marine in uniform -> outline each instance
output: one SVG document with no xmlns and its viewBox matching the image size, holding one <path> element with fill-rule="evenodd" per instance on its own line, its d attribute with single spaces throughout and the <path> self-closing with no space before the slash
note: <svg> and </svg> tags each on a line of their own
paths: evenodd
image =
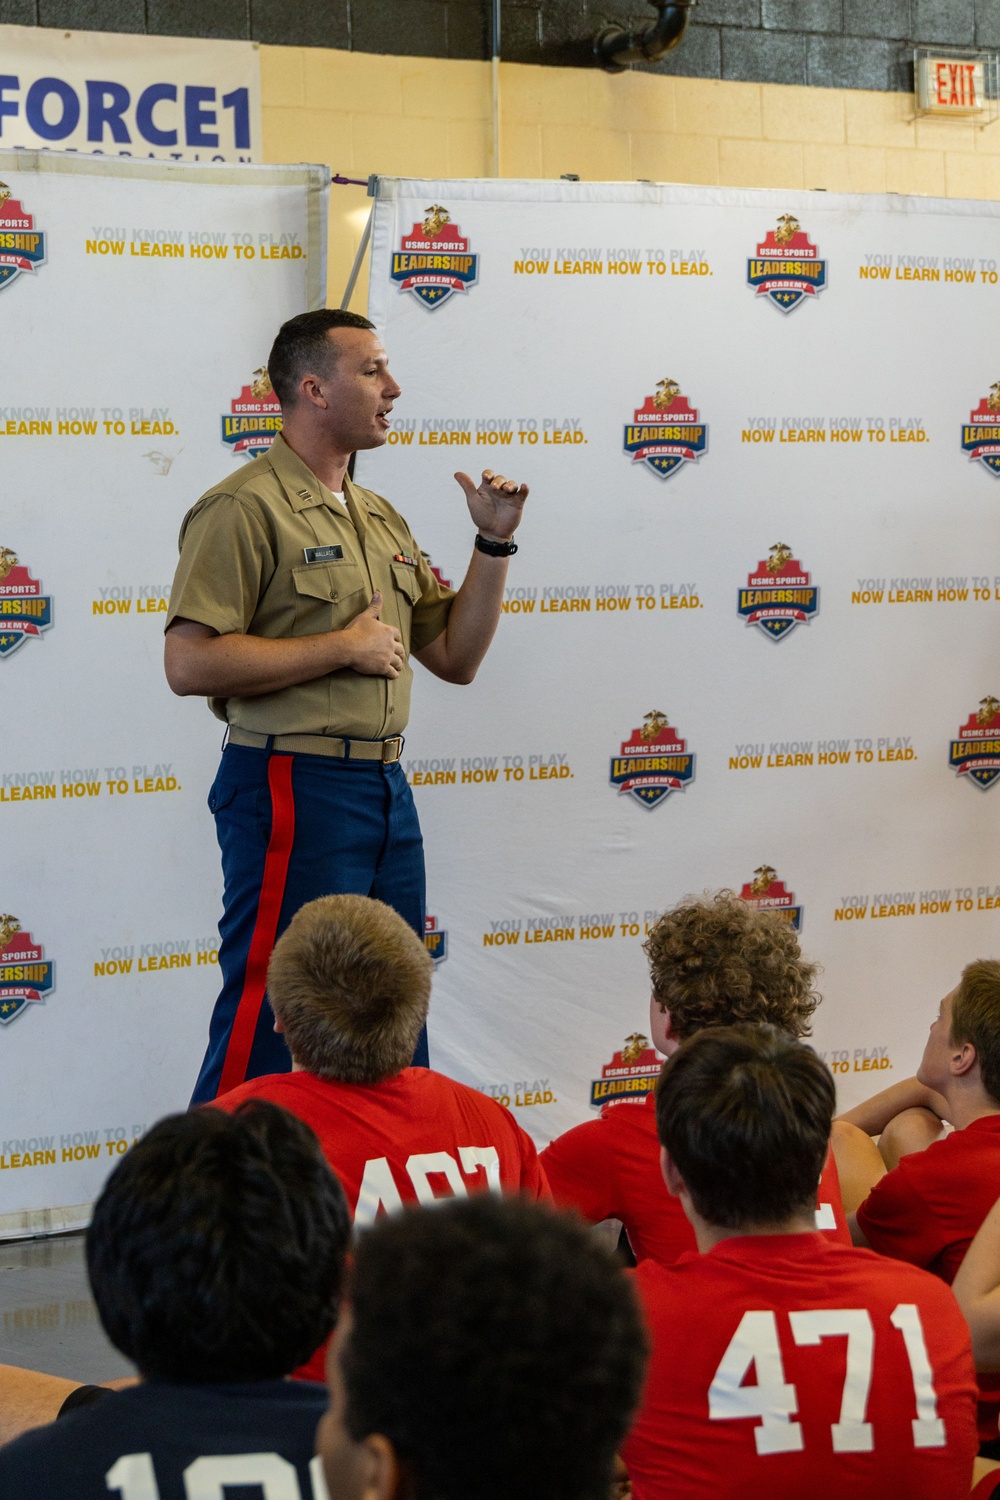
<svg viewBox="0 0 1000 1500">
<path fill-rule="evenodd" d="M 528 490 L 486 470 L 480 483 L 456 474 L 479 532 L 466 578 L 457 593 L 438 582 L 402 516 L 385 499 L 351 482 L 346 472 L 351 453 L 384 444 L 399 387 L 389 373 L 386 355 L 368 320 L 342 310 L 322 310 L 293 318 L 280 329 L 267 366 L 282 409 L 283 427 L 269 451 L 206 492 L 184 519 L 166 629 L 165 666 L 171 689 L 182 695 L 201 695 L 228 726 L 227 742 L 209 800 L 222 853 L 224 891 L 219 956 L 223 985 L 210 1024 L 209 1044 L 191 1102 L 206 1102 L 253 1076 L 290 1070 L 291 1060 L 265 997 L 267 965 L 274 943 L 300 906 L 320 895 L 352 892 L 385 900 L 423 936 L 425 903 L 423 847 L 416 811 L 400 760 L 409 710 L 412 654 L 432 673 L 454 683 L 471 683 L 499 621 L 507 564 Z M 424 1035 L 413 1062 L 428 1062 Z"/>
</svg>

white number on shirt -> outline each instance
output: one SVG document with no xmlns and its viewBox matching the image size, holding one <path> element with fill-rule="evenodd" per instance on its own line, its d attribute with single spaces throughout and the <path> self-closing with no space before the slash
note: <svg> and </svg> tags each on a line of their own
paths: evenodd
<svg viewBox="0 0 1000 1500">
<path fill-rule="evenodd" d="M 302 1500 L 295 1466 L 274 1452 L 250 1454 L 200 1457 L 185 1468 L 183 1478 L 187 1500 L 225 1500 L 226 1487 L 259 1487 L 264 1500 Z M 111 1491 L 119 1491 L 123 1500 L 160 1500 L 151 1454 L 147 1453 L 123 1455 L 106 1474 L 106 1486 Z M 329 1500 L 319 1458 L 314 1458 L 309 1464 L 314 1500 Z"/>
<path fill-rule="evenodd" d="M 121 1492 L 122 1500 L 160 1500 L 151 1454 L 147 1452 L 126 1455 L 120 1458 L 105 1475 L 107 1490 Z"/>
<path fill-rule="evenodd" d="M 790 1322 L 796 1345 L 818 1345 L 823 1337 L 847 1335 L 846 1368 L 839 1421 L 831 1426 L 833 1452 L 871 1452 L 874 1447 L 872 1427 L 865 1419 L 872 1374 L 874 1335 L 870 1315 L 866 1309 L 824 1309 L 824 1310 L 790 1312 Z"/>
<path fill-rule="evenodd" d="M 185 1469 L 183 1476 L 187 1500 L 226 1500 L 224 1489 L 229 1486 L 260 1486 L 265 1500 L 302 1500 L 295 1466 L 274 1452 L 239 1455 L 200 1457 Z"/>
<path fill-rule="evenodd" d="M 458 1151 L 459 1162 L 449 1153 L 443 1151 L 410 1155 L 406 1162 L 406 1172 L 419 1203 L 426 1205 L 439 1200 L 430 1177 L 444 1178 L 450 1190 L 443 1199 L 467 1196 L 468 1189 L 463 1177 L 476 1178 L 485 1173 L 485 1185 L 489 1191 L 498 1194 L 502 1192 L 500 1158 L 495 1146 L 459 1146 Z M 403 1199 L 387 1157 L 380 1157 L 366 1161 L 354 1217 L 357 1227 L 366 1227 L 374 1223 L 381 1209 L 389 1214 L 402 1210 Z"/>
<path fill-rule="evenodd" d="M 790 1419 L 799 1412 L 796 1387 L 786 1382 L 775 1312 L 747 1311 L 743 1317 L 718 1366 L 709 1390 L 709 1416 L 712 1421 L 761 1417 L 754 1433 L 757 1454 L 800 1451 L 803 1447 L 802 1425 Z M 832 1449 L 837 1453 L 874 1451 L 874 1437 L 871 1424 L 865 1420 L 872 1375 L 875 1332 L 867 1309 L 819 1309 L 789 1313 L 792 1336 L 797 1346 L 818 1345 L 824 1337 L 847 1336 L 847 1354 L 839 1420 L 831 1425 Z M 915 1448 L 942 1447 L 946 1444 L 944 1424 L 937 1414 L 937 1397 L 918 1308 L 915 1304 L 898 1304 L 890 1316 L 891 1324 L 902 1334 L 910 1366 L 917 1415 L 911 1424 Z M 756 1384 L 744 1384 L 752 1366 L 756 1368 Z"/>
<path fill-rule="evenodd" d="M 919 1311 L 915 1304 L 898 1304 L 891 1316 L 891 1322 L 902 1334 L 911 1370 L 915 1394 L 917 1415 L 912 1424 L 914 1446 L 918 1448 L 946 1446 L 946 1438 L 943 1420 L 938 1417 L 936 1394 Z"/>
<path fill-rule="evenodd" d="M 804 1447 L 801 1424 L 790 1420 L 797 1410 L 797 1394 L 794 1386 L 785 1382 L 775 1314 L 768 1311 L 746 1311 L 717 1369 L 709 1391 L 709 1415 L 712 1420 L 734 1419 L 760 1416 L 761 1422 L 754 1430 L 757 1454 L 799 1451 Z M 743 1384 L 752 1364 L 756 1367 L 756 1384 Z"/>
</svg>

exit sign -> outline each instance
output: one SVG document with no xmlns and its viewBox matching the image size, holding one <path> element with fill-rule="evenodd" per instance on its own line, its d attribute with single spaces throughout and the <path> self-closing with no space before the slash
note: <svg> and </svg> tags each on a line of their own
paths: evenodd
<svg viewBox="0 0 1000 1500">
<path fill-rule="evenodd" d="M 976 120 L 979 124 L 989 124 L 997 115 L 998 54 L 983 52 L 962 52 L 950 49 L 916 48 L 914 56 L 916 105 L 918 114 L 930 114 Z"/>
<path fill-rule="evenodd" d="M 930 112 L 965 116 L 982 113 L 986 107 L 982 61 L 928 56 L 920 59 L 918 66 L 918 90 L 920 107 Z"/>
</svg>

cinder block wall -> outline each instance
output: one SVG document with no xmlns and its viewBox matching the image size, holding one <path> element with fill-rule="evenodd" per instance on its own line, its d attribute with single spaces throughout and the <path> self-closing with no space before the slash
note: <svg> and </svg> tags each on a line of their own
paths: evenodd
<svg viewBox="0 0 1000 1500">
<path fill-rule="evenodd" d="M 553 177 L 573 171 L 585 179 L 650 179 L 737 186 L 1000 197 L 1000 122 L 984 131 L 962 121 L 912 120 L 912 48 L 915 43 L 1000 47 L 1000 0 L 700 0 L 681 45 L 655 66 L 612 77 L 593 67 L 592 37 L 607 22 L 647 24 L 654 12 L 641 0 L 502 0 L 502 102 L 501 169 L 504 176 Z M 261 47 L 265 154 L 269 161 L 323 160 L 345 175 L 480 176 L 490 170 L 489 0 L 0 0 L 0 21 L 26 25 L 255 40 Z M 338 188 L 332 193 L 330 295 L 339 298 L 368 211 L 364 189 Z"/>
<path fill-rule="evenodd" d="M 501 65 L 501 171 L 505 177 L 556 177 L 569 171 L 591 180 L 638 178 L 735 186 L 1000 198 L 1000 122 L 982 131 L 969 121 L 913 120 L 912 95 L 899 92 L 825 88 L 629 72 L 615 77 L 598 70 L 506 64 Z M 344 175 L 483 176 L 490 171 L 490 76 L 488 63 L 310 48 L 261 46 L 265 154 L 270 161 L 323 160 Z M 361 188 L 334 188 L 331 214 L 330 298 L 339 300 L 366 216 L 368 200 Z M 363 285 L 352 305 L 364 307 Z"/>
</svg>

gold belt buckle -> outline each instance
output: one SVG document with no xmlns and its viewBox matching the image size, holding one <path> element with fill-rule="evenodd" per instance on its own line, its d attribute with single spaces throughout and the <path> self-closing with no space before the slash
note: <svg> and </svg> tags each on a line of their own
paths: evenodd
<svg viewBox="0 0 1000 1500">
<path fill-rule="evenodd" d="M 401 757 L 404 743 L 403 736 L 399 735 L 385 739 L 382 743 L 382 764 L 397 763 Z"/>
</svg>

